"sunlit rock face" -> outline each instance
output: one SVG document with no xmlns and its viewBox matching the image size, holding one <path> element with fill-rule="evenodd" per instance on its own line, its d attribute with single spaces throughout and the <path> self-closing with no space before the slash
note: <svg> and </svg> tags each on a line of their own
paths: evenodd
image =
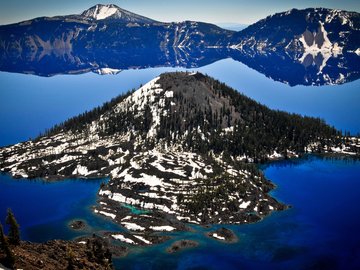
<svg viewBox="0 0 360 270">
<path fill-rule="evenodd" d="M 314 50 L 331 50 L 341 52 L 342 50 L 355 52 L 359 47 L 360 15 L 355 12 L 351 12 L 320 8 L 310 8 L 303 10 L 293 9 L 289 11 L 269 16 L 262 20 L 235 34 L 234 37 L 239 39 L 240 43 L 232 45 L 238 49 L 255 50 L 273 50 L 303 51 L 307 49 Z"/>
<path fill-rule="evenodd" d="M 358 54 L 360 45 L 360 17 L 358 13 L 320 8 L 311 9 L 299 10 L 294 9 L 287 12 L 279 13 L 268 17 L 250 26 L 240 32 L 233 35 L 241 41 L 231 47 L 242 52 L 241 57 L 245 63 L 257 70 L 261 69 L 263 73 L 272 78 L 293 85 L 301 84 L 309 85 L 340 84 L 359 78 Z M 271 63 L 266 64 L 265 58 Z M 251 57 L 258 59 L 252 61 Z M 273 71 L 269 66 L 273 66 Z"/>
<path fill-rule="evenodd" d="M 328 34 L 324 27 L 323 23 L 319 23 L 319 27 L 316 32 L 311 32 L 307 29 L 302 35 L 299 39 L 303 46 L 304 51 L 302 56 L 298 59 L 306 68 L 312 65 L 317 66 L 318 74 L 322 73 L 323 69 L 327 65 L 327 61 L 332 57 L 336 58 L 342 54 L 342 47 L 339 47 L 338 43 L 333 44 L 328 38 Z M 342 78 L 340 75 L 340 80 Z"/>
</svg>

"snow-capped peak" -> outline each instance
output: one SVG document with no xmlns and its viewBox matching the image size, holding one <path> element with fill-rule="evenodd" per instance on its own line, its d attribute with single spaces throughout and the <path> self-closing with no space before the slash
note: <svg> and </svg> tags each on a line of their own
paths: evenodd
<svg viewBox="0 0 360 270">
<path fill-rule="evenodd" d="M 97 5 L 87 10 L 83 13 L 84 16 L 93 18 L 97 20 L 102 20 L 107 18 L 111 16 L 118 12 L 118 14 L 120 18 L 122 13 L 117 11 L 120 11 L 120 8 L 115 5 L 112 4 L 106 5 L 97 4 Z"/>
<path fill-rule="evenodd" d="M 153 20 L 145 17 L 131 12 L 123 9 L 113 4 L 109 4 L 105 5 L 101 4 L 97 4 L 89 9 L 84 11 L 81 15 L 86 17 L 89 18 L 97 20 L 114 19 L 120 22 L 146 23 L 151 23 L 156 22 Z"/>
</svg>

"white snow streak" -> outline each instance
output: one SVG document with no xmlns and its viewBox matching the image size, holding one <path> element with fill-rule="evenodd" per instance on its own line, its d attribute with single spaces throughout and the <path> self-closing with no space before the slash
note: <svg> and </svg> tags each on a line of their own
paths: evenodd
<svg viewBox="0 0 360 270">
<path fill-rule="evenodd" d="M 213 233 L 212 235 L 213 237 L 218 239 L 221 240 L 225 240 L 225 237 L 223 237 L 217 234 L 218 233 Z"/>
<path fill-rule="evenodd" d="M 117 234 L 115 235 L 111 235 L 114 239 L 119 240 L 123 242 L 125 242 L 131 244 L 135 244 L 135 242 L 133 240 L 126 238 L 121 234 Z"/>
<path fill-rule="evenodd" d="M 175 230 L 175 228 L 170 226 L 150 226 L 150 230 L 151 229 L 155 231 L 171 231 Z"/>
</svg>

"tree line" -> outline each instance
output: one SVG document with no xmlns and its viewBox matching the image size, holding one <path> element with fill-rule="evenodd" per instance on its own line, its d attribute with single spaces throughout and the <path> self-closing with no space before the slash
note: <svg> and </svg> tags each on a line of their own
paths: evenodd
<svg viewBox="0 0 360 270">
<path fill-rule="evenodd" d="M 245 156 L 251 158 L 256 162 L 265 161 L 275 150 L 286 157 L 291 152 L 302 153 L 306 152 L 306 146 L 313 142 L 320 142 L 316 150 L 320 153 L 325 145 L 337 145 L 342 143 L 341 132 L 326 124 L 322 119 L 302 116 L 281 111 L 273 110 L 247 97 L 223 83 L 204 75 L 200 74 L 189 76 L 184 73 L 168 73 L 161 75 L 159 82 L 164 90 L 171 90 L 175 93 L 173 99 L 166 99 L 165 106 L 166 113 L 160 113 L 160 126 L 158 130 L 156 139 L 171 143 L 178 142 L 173 138 L 183 138 L 184 146 L 188 149 L 202 153 L 215 152 L 230 156 Z M 43 135 L 50 136 L 62 131 L 82 132 L 88 135 L 87 125 L 107 112 L 105 120 L 99 122 L 97 133 L 101 136 L 110 136 L 116 133 L 126 132 L 143 134 L 144 143 L 151 146 L 153 141 L 147 140 L 145 135 L 149 131 L 152 121 L 151 104 L 146 104 L 141 115 L 135 115 L 134 111 L 125 109 L 119 113 L 111 113 L 111 109 L 130 95 L 132 90 L 124 95 L 119 96 L 90 111 L 70 119 L 46 131 Z M 159 102 L 157 96 L 154 102 Z M 229 127 L 233 128 L 225 132 Z"/>
</svg>

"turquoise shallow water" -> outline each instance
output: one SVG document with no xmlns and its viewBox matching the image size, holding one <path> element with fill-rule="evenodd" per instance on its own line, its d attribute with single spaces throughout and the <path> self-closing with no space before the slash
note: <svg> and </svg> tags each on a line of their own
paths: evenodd
<svg viewBox="0 0 360 270">
<path fill-rule="evenodd" d="M 131 205 L 127 204 L 122 204 L 124 207 L 130 209 L 132 213 L 137 215 L 144 214 L 148 213 L 150 211 L 139 209 Z"/>
<path fill-rule="evenodd" d="M 271 193 L 277 198 L 293 207 L 289 210 L 275 213 L 255 224 L 236 226 L 229 226 L 241 239 L 237 244 L 225 244 L 206 237 L 204 233 L 209 230 L 199 226 L 193 226 L 195 232 L 173 233 L 173 239 L 163 244 L 147 248 L 132 248 L 128 257 L 116 260 L 116 266 L 120 269 L 359 269 L 360 263 L 360 234 L 357 230 L 360 226 L 360 161 L 331 159 L 312 156 L 297 160 L 275 162 L 263 168 L 266 176 L 279 186 Z M 23 238 L 33 241 L 43 241 L 56 238 L 70 239 L 82 235 L 67 228 L 68 222 L 75 218 L 81 218 L 89 224 L 91 230 L 122 230 L 107 219 L 92 214 L 91 207 L 96 201 L 96 192 L 102 180 L 69 180 L 61 182 L 51 183 L 40 181 L 15 180 L 6 175 L 0 175 L 0 216 L 3 221 L 7 207 L 12 207 L 21 225 Z M 200 247 L 169 255 L 164 251 L 171 243 L 180 239 L 191 239 L 200 242 Z"/>
</svg>

